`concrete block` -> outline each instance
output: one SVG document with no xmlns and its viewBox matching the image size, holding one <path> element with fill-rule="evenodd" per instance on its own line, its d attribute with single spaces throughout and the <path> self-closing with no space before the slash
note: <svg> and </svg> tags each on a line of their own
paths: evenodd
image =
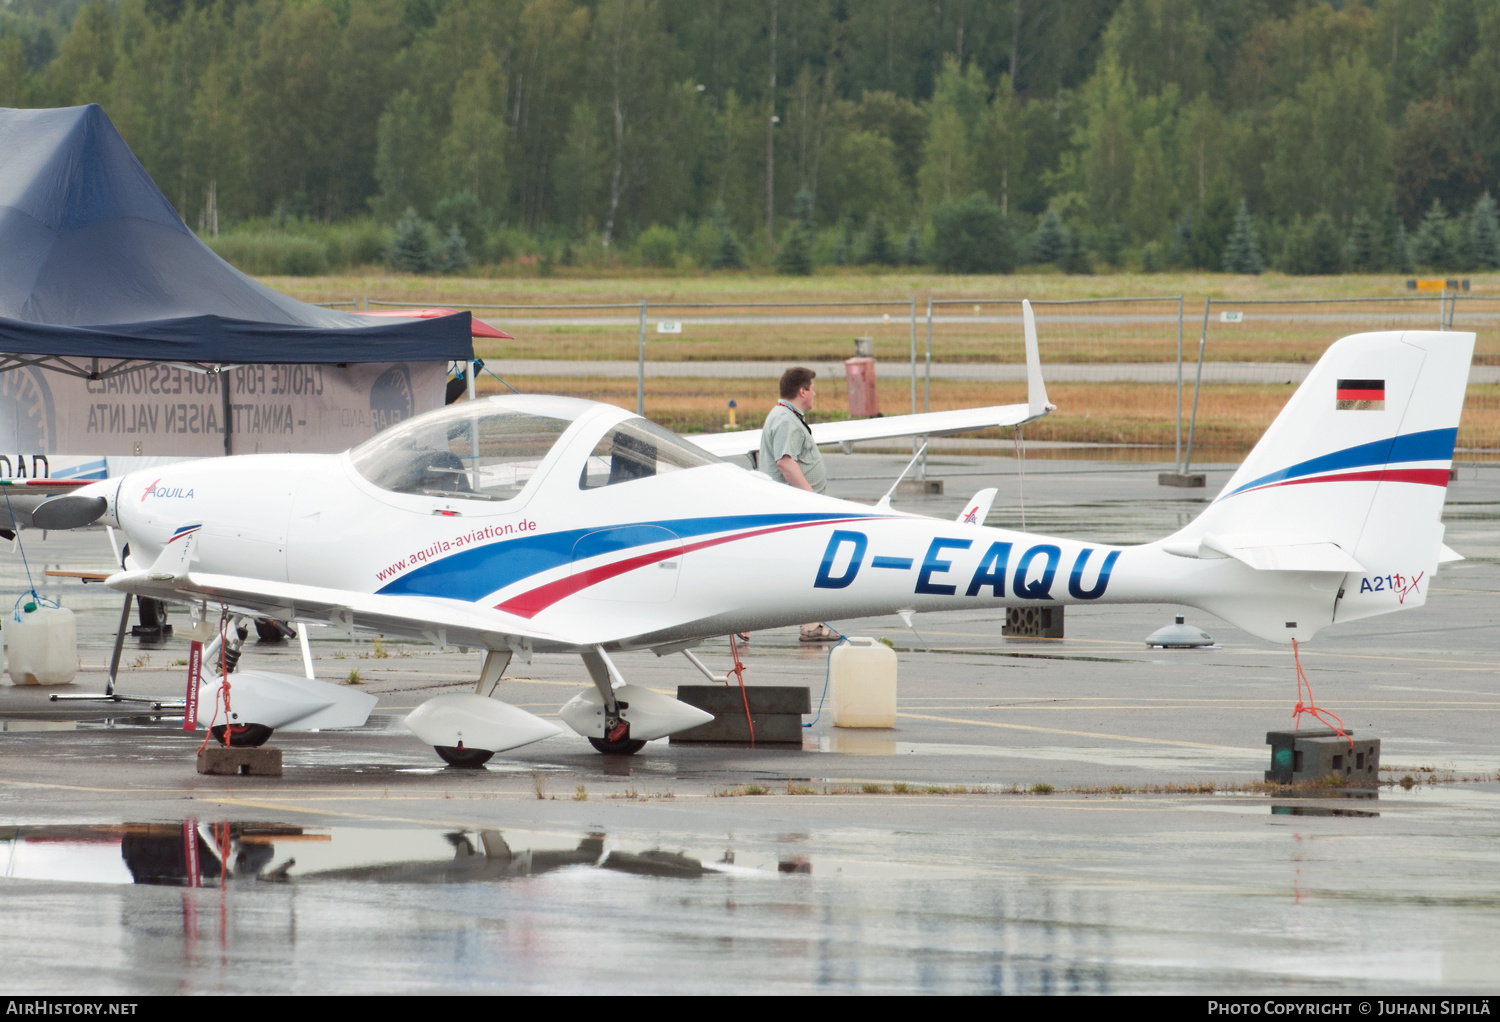
<svg viewBox="0 0 1500 1022">
<path fill-rule="evenodd" d="M 1014 637 L 1064 638 L 1064 606 L 1055 607 L 1017 607 L 1007 608 L 1006 621 L 1002 628 L 1002 636 Z"/>
<path fill-rule="evenodd" d="M 900 497 L 944 495 L 944 482 L 940 479 L 903 479 L 897 485 L 895 496 Z"/>
<path fill-rule="evenodd" d="M 1344 737 L 1329 729 L 1310 729 L 1303 731 L 1275 731 L 1267 733 L 1266 741 L 1271 747 L 1271 768 L 1265 772 L 1265 781 L 1286 784 L 1305 782 L 1318 783 L 1333 778 L 1345 783 L 1363 787 L 1374 787 L 1378 781 L 1380 749 L 1379 739 L 1353 739 L 1353 732 L 1346 729 Z"/>
<path fill-rule="evenodd" d="M 281 749 L 267 747 L 241 748 L 218 746 L 211 741 L 197 756 L 197 772 L 207 775 L 242 775 L 272 777 L 281 777 L 283 773 Z"/>
<path fill-rule="evenodd" d="M 746 686 L 742 698 L 740 687 L 736 685 L 688 685 L 679 687 L 677 696 L 679 700 L 714 714 L 714 721 L 671 735 L 671 743 L 703 742 L 749 744 L 750 731 L 745 714 L 745 704 L 748 700 L 756 744 L 802 744 L 802 717 L 811 711 L 810 690 L 802 686 Z"/>
<path fill-rule="evenodd" d="M 1182 488 L 1202 488 L 1206 486 L 1206 475 L 1202 473 L 1178 472 L 1159 472 L 1158 481 L 1159 485 Z"/>
</svg>

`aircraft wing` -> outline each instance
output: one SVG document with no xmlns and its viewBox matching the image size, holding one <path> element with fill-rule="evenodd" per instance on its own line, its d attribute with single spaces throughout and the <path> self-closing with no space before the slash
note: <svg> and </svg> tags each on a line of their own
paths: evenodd
<svg viewBox="0 0 1500 1022">
<path fill-rule="evenodd" d="M 997 427 L 1020 425 L 1033 420 L 1028 404 L 1009 405 L 811 424 L 814 442 L 820 445 L 898 438 L 919 435 L 944 435 Z M 713 455 L 724 458 L 758 452 L 760 448 L 761 429 L 713 434 L 691 435 L 684 437 Z"/>
<path fill-rule="evenodd" d="M 990 428 L 1021 425 L 1041 418 L 1056 408 L 1048 401 L 1040 366 L 1035 321 L 1029 301 L 1023 301 L 1022 305 L 1028 375 L 1028 398 L 1027 403 L 813 424 L 810 429 L 818 446 L 914 436 L 933 436 L 967 432 Z M 753 454 L 760 450 L 761 429 L 726 433 L 689 435 L 685 438 L 718 457 Z"/>
<path fill-rule="evenodd" d="M 111 576 L 106 584 L 117 590 L 151 598 L 223 606 L 233 611 L 248 612 L 285 621 L 303 621 L 429 641 L 439 645 L 454 645 L 488 649 L 510 649 L 525 653 L 537 649 L 550 650 L 588 648 L 600 639 L 588 636 L 565 636 L 541 630 L 525 619 L 465 602 L 432 597 L 382 595 L 225 575 L 186 573 L 175 575 L 159 569 L 160 562 L 148 571 L 124 571 Z"/>
</svg>

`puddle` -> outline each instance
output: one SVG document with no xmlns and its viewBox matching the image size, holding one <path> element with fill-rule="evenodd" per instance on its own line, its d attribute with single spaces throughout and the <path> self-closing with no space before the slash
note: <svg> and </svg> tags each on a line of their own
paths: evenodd
<svg viewBox="0 0 1500 1022">
<path fill-rule="evenodd" d="M 649 847 L 628 847 L 598 831 L 579 836 L 545 831 L 312 827 L 258 823 L 203 823 L 191 820 L 178 824 L 132 824 L 89 826 L 27 826 L 0 828 L 0 878 L 189 887 L 244 883 L 364 882 L 433 884 L 506 880 L 569 868 L 594 869 L 652 877 L 690 879 L 721 873 L 770 876 L 779 873 L 810 873 L 813 867 L 805 858 L 736 866 L 733 852 L 705 853 Z"/>
<path fill-rule="evenodd" d="M 1376 811 L 1335 807 L 1291 805 L 1271 805 L 1270 810 L 1272 815 L 1333 817 L 1359 817 L 1370 818 L 1379 817 L 1380 813 Z"/>
<path fill-rule="evenodd" d="M 73 721 L 41 720 L 0 720 L 0 732 L 37 732 L 70 731 L 76 730 L 79 722 Z"/>
</svg>

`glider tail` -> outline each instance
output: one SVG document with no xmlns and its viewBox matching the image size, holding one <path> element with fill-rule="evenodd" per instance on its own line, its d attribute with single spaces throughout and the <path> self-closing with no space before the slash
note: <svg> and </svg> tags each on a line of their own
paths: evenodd
<svg viewBox="0 0 1500 1022">
<path fill-rule="evenodd" d="M 1331 346 L 1209 508 L 1184 530 L 1162 543 L 1167 552 L 1199 557 L 1232 557 L 1255 569 L 1261 598 L 1247 601 L 1242 593 L 1203 601 L 1203 607 L 1256 634 L 1286 640 L 1277 590 L 1294 603 L 1307 599 L 1309 587 L 1334 595 L 1318 626 L 1421 606 L 1439 562 L 1457 558 L 1444 548 L 1441 517 L 1475 338 L 1471 332 L 1393 331 L 1349 336 Z M 1269 572 L 1283 583 L 1268 588 Z"/>
</svg>

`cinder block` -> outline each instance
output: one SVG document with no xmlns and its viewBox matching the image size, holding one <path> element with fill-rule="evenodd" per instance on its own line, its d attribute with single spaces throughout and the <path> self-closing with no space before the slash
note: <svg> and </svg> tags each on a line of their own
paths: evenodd
<svg viewBox="0 0 1500 1022">
<path fill-rule="evenodd" d="M 1307 731 L 1275 731 L 1267 733 L 1266 741 L 1271 747 L 1271 768 L 1265 772 L 1265 781 L 1286 784 L 1304 782 L 1315 783 L 1335 778 L 1345 783 L 1371 788 L 1378 783 L 1380 747 L 1379 739 L 1353 739 L 1353 732 L 1346 729 L 1344 736 L 1331 729 L 1312 729 Z"/>
<path fill-rule="evenodd" d="M 272 777 L 281 777 L 283 773 L 281 749 L 268 747 L 240 748 L 219 746 L 210 742 L 197 756 L 197 772 L 207 775 L 242 775 Z"/>
<path fill-rule="evenodd" d="M 745 686 L 743 698 L 737 685 L 688 685 L 678 687 L 677 699 L 714 714 L 714 721 L 671 735 L 671 742 L 705 742 L 749 744 L 750 730 L 746 720 L 746 702 L 748 700 L 755 744 L 802 744 L 802 717 L 811 711 L 810 690 L 801 686 Z"/>
<path fill-rule="evenodd" d="M 1181 488 L 1204 488 L 1206 484 L 1206 475 L 1202 473 L 1178 472 L 1159 472 L 1158 481 L 1159 485 Z"/>
<path fill-rule="evenodd" d="M 1007 608 L 1006 621 L 1002 628 L 1002 636 L 1060 638 L 1064 638 L 1064 606 L 1043 607 L 1015 607 Z"/>
<path fill-rule="evenodd" d="M 944 495 L 944 482 L 940 479 L 903 479 L 897 485 L 895 497 Z"/>
</svg>

